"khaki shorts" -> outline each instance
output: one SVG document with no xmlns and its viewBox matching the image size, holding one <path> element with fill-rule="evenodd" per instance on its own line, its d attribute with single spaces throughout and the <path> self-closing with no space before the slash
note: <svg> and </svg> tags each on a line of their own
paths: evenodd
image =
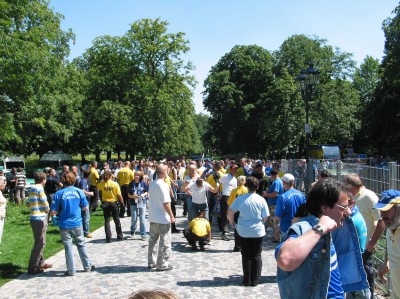
<svg viewBox="0 0 400 299">
<path fill-rule="evenodd" d="M 275 205 L 273 206 L 269 206 L 270 217 L 268 219 L 266 223 L 267 226 L 270 227 L 278 227 L 279 223 L 280 222 L 276 220 L 275 215 L 275 211 L 276 207 Z"/>
</svg>

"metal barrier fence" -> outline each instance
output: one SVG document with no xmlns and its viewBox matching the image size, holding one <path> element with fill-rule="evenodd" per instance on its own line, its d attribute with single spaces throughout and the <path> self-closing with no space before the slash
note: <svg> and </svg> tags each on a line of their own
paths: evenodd
<svg viewBox="0 0 400 299">
<path fill-rule="evenodd" d="M 322 162 L 318 160 L 312 160 L 315 178 L 316 178 L 318 171 L 325 169 L 329 172 L 331 176 L 340 181 L 341 181 L 344 175 L 351 173 L 357 173 L 360 177 L 365 187 L 373 191 L 378 195 L 385 190 L 392 189 L 400 190 L 400 165 L 394 162 L 390 162 L 386 165 L 381 167 L 371 166 L 361 163 L 353 163 L 343 162 L 339 160 L 335 161 L 330 160 L 326 160 Z M 373 266 L 376 275 L 377 269 L 384 261 L 387 240 L 385 234 L 383 234 L 378 244 L 373 256 Z M 304 169 L 306 166 L 302 160 L 282 160 L 282 171 L 291 173 L 296 177 L 296 181 L 305 179 L 299 176 L 299 165 L 303 165 Z M 384 284 L 377 279 L 376 280 L 376 285 L 385 296 L 390 294 L 390 276 L 388 282 Z M 301 187 L 297 189 L 304 191 Z"/>
</svg>

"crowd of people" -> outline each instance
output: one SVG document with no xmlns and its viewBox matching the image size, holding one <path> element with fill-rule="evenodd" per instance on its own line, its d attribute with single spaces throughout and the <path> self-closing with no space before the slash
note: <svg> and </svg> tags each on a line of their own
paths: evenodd
<svg viewBox="0 0 400 299">
<path fill-rule="evenodd" d="M 387 227 L 388 244 L 387 259 L 378 272 L 382 279 L 389 270 L 393 281 L 400 281 L 400 229 L 400 191 L 392 190 L 383 192 L 380 199 L 374 192 L 365 188 L 358 174 L 346 174 L 341 182 L 332 179 L 326 170 L 319 171 L 317 181 L 313 182 L 307 195 L 296 189 L 296 178 L 299 174 L 283 173 L 279 161 L 272 163 L 245 159 L 226 161 L 212 161 L 208 159 L 194 161 L 119 161 L 110 166 L 106 161 L 100 171 L 97 161 L 92 161 L 88 167 L 65 166 L 60 178 L 53 168 L 44 173 L 35 173 L 35 183 L 25 201 L 31 212 L 31 224 L 35 242 L 27 271 L 32 274 L 40 273 L 52 266 L 45 261 L 43 253 L 47 225 L 52 217 L 58 217 L 61 237 L 66 253 L 67 275 L 75 275 L 75 267 L 72 255 L 72 239 L 76 245 L 85 271 L 91 271 L 95 269 L 87 255 L 84 238 L 91 238 L 89 223 L 90 213 L 96 211 L 99 205 L 104 213 L 106 242 L 112 242 L 112 234 L 109 222 L 111 215 L 115 224 L 117 241 L 125 240 L 120 221 L 120 217 L 131 217 L 130 234 L 135 237 L 138 226 L 141 240 L 148 241 L 148 268 L 166 272 L 173 269 L 170 262 L 171 250 L 171 233 L 182 232 L 175 224 L 176 204 L 183 203 L 183 216 L 188 218 L 188 225 L 182 231 L 192 250 L 205 250 L 211 239 L 211 227 L 215 219 L 222 240 L 231 241 L 231 230 L 234 234 L 233 251 L 242 253 L 243 286 L 256 286 L 260 283 L 262 266 L 262 244 L 269 226 L 274 234 L 267 242 L 276 243 L 277 277 L 281 298 L 374 298 L 374 278 L 371 259 L 379 238 Z M 400 298 L 399 286 L 394 284 L 392 288 L 392 298 Z M 150 228 L 147 235 L 145 215 L 147 211 Z"/>
</svg>

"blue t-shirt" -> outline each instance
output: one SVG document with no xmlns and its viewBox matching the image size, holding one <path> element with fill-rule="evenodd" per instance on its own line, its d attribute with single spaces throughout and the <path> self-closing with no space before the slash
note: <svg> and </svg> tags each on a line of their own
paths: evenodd
<svg viewBox="0 0 400 299">
<path fill-rule="evenodd" d="M 86 191 L 87 192 L 91 191 L 89 189 L 89 180 L 87 178 L 83 178 L 81 179 L 80 179 L 78 187 L 81 189 Z M 91 197 L 87 195 L 86 194 L 86 198 L 88 199 Z"/>
<path fill-rule="evenodd" d="M 305 202 L 305 196 L 301 192 L 293 188 L 288 190 L 282 194 L 278 197 L 276 206 L 275 215 L 280 218 L 280 230 L 285 233 L 290 227 L 293 219 L 299 206 Z"/>
<path fill-rule="evenodd" d="M 239 235 L 244 238 L 257 238 L 265 236 L 265 227 L 262 219 L 269 216 L 269 210 L 264 198 L 255 193 L 247 193 L 236 198 L 230 207 L 234 212 L 240 211 L 240 213 L 236 227 L 236 229 Z"/>
<path fill-rule="evenodd" d="M 352 213 L 351 217 L 356 228 L 358 235 L 358 236 L 361 252 L 364 252 L 366 244 L 367 238 L 367 229 L 365 221 L 362 215 L 359 211 L 359 210 L 355 205 L 352 209 Z"/>
<path fill-rule="evenodd" d="M 56 192 L 54 196 L 52 205 L 51 206 L 51 210 L 58 211 L 59 223 L 59 228 L 65 229 L 76 228 L 82 226 L 81 208 L 88 206 L 88 202 L 82 190 L 72 186 L 69 186 Z"/>
<path fill-rule="evenodd" d="M 267 200 L 268 206 L 272 206 L 276 205 L 278 196 L 284 193 L 284 189 L 282 181 L 280 178 L 276 178 L 278 179 L 274 180 L 267 193 L 271 193 L 276 192 L 279 194 L 274 198 L 267 198 Z"/>
<path fill-rule="evenodd" d="M 338 266 L 337 257 L 335 249 L 333 242 L 331 242 L 331 247 L 330 266 L 331 274 L 329 283 L 328 292 L 327 298 L 334 299 L 344 299 L 344 290 L 343 290 L 340 278 L 340 274 Z"/>
</svg>

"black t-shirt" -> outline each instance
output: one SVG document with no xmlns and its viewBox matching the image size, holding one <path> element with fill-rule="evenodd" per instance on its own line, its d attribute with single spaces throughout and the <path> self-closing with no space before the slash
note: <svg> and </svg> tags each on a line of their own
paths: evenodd
<svg viewBox="0 0 400 299">
<path fill-rule="evenodd" d="M 58 178 L 54 177 L 48 177 L 45 184 L 44 188 L 46 193 L 49 194 L 54 194 L 57 190 L 58 185 L 60 184 L 60 180 Z"/>
</svg>

